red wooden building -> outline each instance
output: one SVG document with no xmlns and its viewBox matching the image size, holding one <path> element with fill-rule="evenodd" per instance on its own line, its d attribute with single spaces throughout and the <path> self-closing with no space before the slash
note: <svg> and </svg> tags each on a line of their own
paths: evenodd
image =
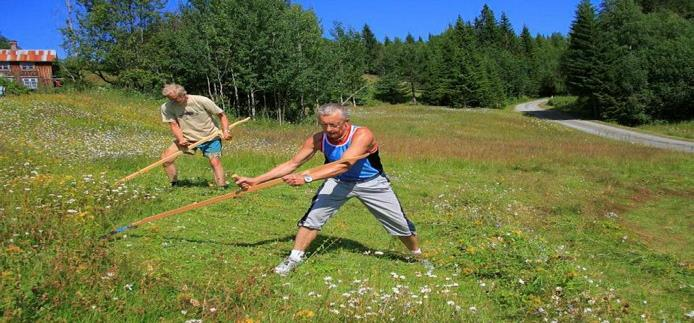
<svg viewBox="0 0 694 323">
<path fill-rule="evenodd" d="M 50 87 L 54 86 L 53 78 L 54 68 L 53 64 L 57 58 L 55 50 L 25 50 L 17 49 L 17 41 L 10 41 L 10 49 L 0 49 L 0 77 L 6 78 L 26 87 L 31 89 L 35 89 L 46 86 Z"/>
</svg>

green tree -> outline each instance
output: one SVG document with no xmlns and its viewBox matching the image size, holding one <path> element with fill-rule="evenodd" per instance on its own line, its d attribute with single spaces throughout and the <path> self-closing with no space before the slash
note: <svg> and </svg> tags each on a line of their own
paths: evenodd
<svg viewBox="0 0 694 323">
<path fill-rule="evenodd" d="M 648 70 L 648 89 L 651 94 L 651 100 L 648 107 L 649 113 L 654 119 L 677 120 L 689 120 L 694 118 L 694 108 L 692 104 L 694 97 L 694 61 L 690 58 L 694 57 L 694 24 L 680 16 L 671 12 L 661 11 L 647 15 L 643 20 L 641 28 L 644 34 L 642 59 L 641 63 Z"/>
<path fill-rule="evenodd" d="M 599 55 L 598 73 L 594 76 L 600 86 L 595 86 L 592 94 L 595 98 L 595 104 L 600 108 L 602 117 L 608 119 L 631 125 L 647 122 L 650 118 L 647 113 L 647 108 L 650 98 L 647 88 L 648 82 L 648 72 L 641 63 L 641 50 L 643 33 L 640 27 L 640 22 L 643 18 L 640 8 L 633 0 L 607 0 L 602 3 L 601 13 L 598 20 L 601 33 L 597 48 Z"/>
<path fill-rule="evenodd" d="M 509 19 L 506 14 L 502 12 L 498 28 L 500 43 L 501 48 L 502 48 L 513 53 L 518 52 L 519 48 L 518 39 L 514 31 Z"/>
<path fill-rule="evenodd" d="M 164 4 L 163 0 L 76 0 L 77 6 L 72 13 L 77 24 L 73 29 L 70 25 L 62 30 L 66 40 L 65 44 L 69 46 L 68 51 L 81 58 L 85 64 L 85 68 L 96 74 L 108 83 L 118 83 L 123 86 L 129 87 L 133 78 L 141 78 L 148 83 L 150 78 L 157 78 L 157 76 L 149 75 L 147 66 L 149 62 L 145 47 L 151 35 L 150 29 L 159 22 Z M 117 77 L 122 74 L 126 76 L 122 81 Z"/>
<path fill-rule="evenodd" d="M 689 0 L 638 0 L 638 5 L 639 3 L 645 13 L 651 13 L 661 11 L 669 11 L 677 14 L 682 17 L 686 19 L 690 19 L 694 18 L 694 2 Z"/>
<path fill-rule="evenodd" d="M 536 94 L 543 97 L 565 93 L 566 91 L 564 81 L 560 72 L 560 59 L 563 53 L 566 51 L 567 41 L 559 32 L 551 34 L 549 38 L 537 37 L 535 41 L 536 46 L 535 57 L 535 82 L 537 87 Z M 525 93 L 529 95 L 532 93 Z"/>
<path fill-rule="evenodd" d="M 0 33 L 0 49 L 9 49 L 10 47 L 9 39 L 8 39 Z"/>
<path fill-rule="evenodd" d="M 474 25 L 475 33 L 476 31 L 477 40 L 481 46 L 495 45 L 499 45 L 501 43 L 500 38 L 499 27 L 493 12 L 490 7 L 486 4 L 484 4 L 480 14 L 476 19 L 475 17 Z"/>
<path fill-rule="evenodd" d="M 584 99 L 591 98 L 597 87 L 596 83 L 596 77 L 600 63 L 598 50 L 596 47 L 599 42 L 597 19 L 595 9 L 592 5 L 589 0 L 582 0 L 579 4 L 576 12 L 576 16 L 571 26 L 568 47 L 561 59 L 561 71 L 565 78 L 567 90 L 572 94 L 576 95 Z M 593 110 L 593 116 L 599 115 L 598 110 Z M 586 103 L 596 109 L 594 102 Z"/>
<path fill-rule="evenodd" d="M 375 37 L 367 23 L 363 27 L 361 34 L 363 41 L 366 53 L 366 72 L 372 74 L 378 74 L 382 72 L 380 69 L 382 64 L 383 54 L 383 50 L 382 46 Z"/>
</svg>

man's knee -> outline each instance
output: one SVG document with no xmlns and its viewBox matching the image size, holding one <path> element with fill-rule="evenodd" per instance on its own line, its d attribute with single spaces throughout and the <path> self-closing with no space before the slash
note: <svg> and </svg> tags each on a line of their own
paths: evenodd
<svg viewBox="0 0 694 323">
<path fill-rule="evenodd" d="M 163 159 L 168 157 L 175 152 L 171 152 L 167 150 L 162 153 L 160 157 Z M 167 167 L 173 164 L 176 158 L 174 158 L 170 160 L 163 163 L 163 167 Z"/>
<path fill-rule="evenodd" d="M 217 168 L 222 166 L 220 156 L 218 155 L 209 155 L 208 157 L 207 155 L 210 164 L 212 167 Z"/>
</svg>

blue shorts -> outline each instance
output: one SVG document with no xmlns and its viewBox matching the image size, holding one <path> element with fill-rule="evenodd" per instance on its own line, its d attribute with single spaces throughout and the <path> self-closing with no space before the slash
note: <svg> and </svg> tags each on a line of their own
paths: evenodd
<svg viewBox="0 0 694 323">
<path fill-rule="evenodd" d="M 212 157 L 221 157 L 222 149 L 222 144 L 220 138 L 216 138 L 212 140 L 201 144 L 194 149 L 199 150 L 203 153 L 203 155 L 209 158 Z"/>
</svg>

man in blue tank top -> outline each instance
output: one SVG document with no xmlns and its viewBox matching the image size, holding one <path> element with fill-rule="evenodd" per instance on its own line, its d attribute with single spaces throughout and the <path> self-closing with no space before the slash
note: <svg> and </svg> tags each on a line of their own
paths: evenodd
<svg viewBox="0 0 694 323">
<path fill-rule="evenodd" d="M 348 108 L 339 104 L 331 103 L 317 108 L 317 118 L 323 130 L 307 138 L 298 153 L 291 159 L 256 177 L 239 177 L 235 183 L 245 189 L 258 184 L 281 177 L 289 185 L 298 186 L 318 180 L 326 179 L 314 197 L 308 210 L 298 223 L 298 231 L 291 254 L 274 269 L 277 274 L 286 275 L 304 260 L 304 253 L 328 219 L 350 198 L 355 197 L 364 203 L 371 212 L 390 234 L 398 237 L 411 252 L 430 272 L 433 268 L 432 264 L 423 258 L 419 247 L 414 225 L 405 215 L 383 170 L 378 153 L 378 146 L 372 133 L 368 128 L 351 125 Z M 346 162 L 327 165 L 314 172 L 293 173 L 303 164 L 312 158 L 318 150 L 323 153 L 327 164 L 342 159 Z M 361 159 L 355 158 L 366 154 L 369 156 Z"/>
</svg>

